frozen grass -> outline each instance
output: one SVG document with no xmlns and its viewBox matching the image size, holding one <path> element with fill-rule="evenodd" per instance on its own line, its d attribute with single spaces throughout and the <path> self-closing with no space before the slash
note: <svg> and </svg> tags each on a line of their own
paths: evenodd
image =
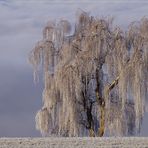
<svg viewBox="0 0 148 148">
<path fill-rule="evenodd" d="M 105 147 L 114 148 L 148 148 L 148 138 L 140 138 L 136 137 L 128 138 L 130 137 L 124 138 L 115 137 L 113 138 L 0 138 L 0 148 L 73 148 L 77 147 L 78 148 L 107 148 Z"/>
</svg>

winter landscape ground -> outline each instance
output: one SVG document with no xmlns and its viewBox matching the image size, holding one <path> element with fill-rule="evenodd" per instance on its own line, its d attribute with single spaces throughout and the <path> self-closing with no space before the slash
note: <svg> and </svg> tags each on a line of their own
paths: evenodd
<svg viewBox="0 0 148 148">
<path fill-rule="evenodd" d="M 132 137 L 128 138 L 130 137 L 123 138 L 116 137 L 112 138 L 0 138 L 0 148 L 76 148 L 74 147 L 81 148 L 107 148 L 105 147 L 110 148 L 148 148 L 148 138 L 144 138 Z"/>
</svg>

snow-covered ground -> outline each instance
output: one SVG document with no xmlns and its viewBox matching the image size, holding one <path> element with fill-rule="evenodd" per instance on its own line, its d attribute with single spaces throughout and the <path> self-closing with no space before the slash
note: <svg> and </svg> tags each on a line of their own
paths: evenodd
<svg viewBox="0 0 148 148">
<path fill-rule="evenodd" d="M 116 137 L 112 138 L 0 138 L 0 148 L 107 148 L 105 147 L 114 148 L 148 148 L 148 138 L 140 138 L 136 137 L 130 138 L 119 138 Z"/>
</svg>

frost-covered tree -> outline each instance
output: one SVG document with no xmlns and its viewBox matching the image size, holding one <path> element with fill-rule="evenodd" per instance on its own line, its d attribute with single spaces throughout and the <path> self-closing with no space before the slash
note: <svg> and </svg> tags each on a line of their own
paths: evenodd
<svg viewBox="0 0 148 148">
<path fill-rule="evenodd" d="M 144 18 L 137 22 L 131 24 L 126 32 L 117 27 L 113 27 L 112 23 L 112 19 L 101 19 L 91 16 L 87 13 L 82 11 L 76 20 L 73 31 L 70 23 L 66 20 L 61 20 L 58 22 L 48 22 L 47 26 L 43 29 L 43 39 L 37 43 L 35 47 L 31 52 L 29 59 L 34 68 L 34 75 L 37 80 L 37 72 L 39 69 L 40 65 L 43 66 L 44 82 L 43 99 L 43 108 L 37 112 L 36 119 L 36 128 L 45 136 L 89 136 L 118 135 L 120 136 L 133 135 L 139 132 L 143 115 L 146 109 L 146 101 L 148 98 L 148 19 Z"/>
</svg>

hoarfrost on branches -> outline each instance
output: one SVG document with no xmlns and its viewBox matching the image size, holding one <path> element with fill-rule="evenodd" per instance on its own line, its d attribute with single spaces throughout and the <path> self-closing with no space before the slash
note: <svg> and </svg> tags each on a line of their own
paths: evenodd
<svg viewBox="0 0 148 148">
<path fill-rule="evenodd" d="M 123 136 L 136 134 L 139 132 L 148 97 L 148 18 L 143 18 L 139 22 L 130 24 L 128 31 L 125 32 L 118 27 L 113 27 L 112 23 L 112 19 L 101 19 L 91 16 L 87 13 L 82 11 L 78 16 L 75 26 L 74 32 L 71 36 L 71 24 L 66 20 L 61 20 L 58 22 L 48 22 L 46 27 L 43 30 L 43 40 L 37 43 L 35 47 L 30 54 L 29 59 L 34 68 L 34 76 L 37 81 L 37 73 L 39 69 L 39 65 L 43 64 L 44 78 L 43 106 L 36 116 L 36 127 L 43 135 L 52 136 L 99 136 L 108 135 L 112 136 L 116 135 Z"/>
</svg>

